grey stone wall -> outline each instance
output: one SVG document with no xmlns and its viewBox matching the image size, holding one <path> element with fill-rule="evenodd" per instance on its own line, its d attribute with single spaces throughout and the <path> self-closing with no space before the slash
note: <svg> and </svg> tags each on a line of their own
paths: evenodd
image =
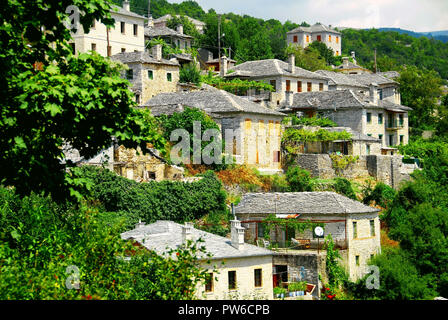
<svg viewBox="0 0 448 320">
<path fill-rule="evenodd" d="M 321 286 L 319 279 L 319 273 L 326 279 L 325 268 L 325 261 L 326 255 L 325 251 L 321 251 L 319 255 L 315 252 L 305 252 L 297 254 L 288 254 L 278 253 L 273 256 L 273 265 L 286 265 L 288 273 L 288 282 L 306 281 L 307 283 L 317 285 L 312 295 L 318 298 Z"/>
<path fill-rule="evenodd" d="M 370 176 L 398 190 L 400 184 L 411 179 L 410 174 L 413 170 L 407 165 L 402 163 L 402 156 L 370 155 L 367 156 L 360 156 L 358 161 L 354 164 L 350 164 L 347 169 L 343 171 L 342 176 L 348 179 L 362 178 L 366 178 Z M 302 168 L 309 171 L 313 177 L 318 177 L 322 179 L 331 179 L 337 177 L 335 170 L 333 169 L 332 162 L 328 154 L 300 154 L 295 156 L 294 164 L 298 165 Z"/>
</svg>

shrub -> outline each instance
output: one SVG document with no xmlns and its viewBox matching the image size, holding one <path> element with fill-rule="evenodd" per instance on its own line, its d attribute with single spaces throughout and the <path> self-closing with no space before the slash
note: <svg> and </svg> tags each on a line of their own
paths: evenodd
<svg viewBox="0 0 448 320">
<path fill-rule="evenodd" d="M 378 205 L 379 205 L 384 208 L 387 208 L 388 204 L 392 202 L 394 199 L 397 193 L 393 188 L 381 182 L 379 182 L 372 191 L 372 189 L 366 189 L 364 192 L 365 195 L 363 200 L 364 204 L 365 204 L 369 205 L 373 200 Z"/>
<path fill-rule="evenodd" d="M 128 224 L 134 224 L 140 219 L 148 224 L 159 220 L 170 220 L 181 223 L 201 218 L 208 214 L 223 214 L 227 213 L 226 200 L 226 195 L 221 183 L 212 171 L 205 172 L 200 181 L 189 183 L 170 181 L 140 183 L 121 177 L 106 169 L 86 166 L 82 168 L 83 176 L 91 181 L 93 186 L 89 197 L 99 200 L 107 211 L 128 212 Z"/>
<path fill-rule="evenodd" d="M 200 72 L 193 63 L 189 63 L 181 68 L 179 73 L 180 77 L 180 82 L 185 83 L 191 83 L 195 84 L 199 86 L 201 83 L 201 77 Z"/>
<path fill-rule="evenodd" d="M 294 167 L 289 167 L 286 173 L 286 179 L 289 185 L 289 191 L 294 192 L 298 192 L 311 191 L 313 190 L 313 186 L 310 174 L 308 171 L 303 169 L 298 166 L 292 166 Z"/>
<path fill-rule="evenodd" d="M 334 190 L 338 193 L 346 196 L 354 200 L 358 200 L 352 186 L 351 182 L 345 178 L 337 177 L 339 178 L 336 178 L 334 183 L 333 186 Z"/>
<path fill-rule="evenodd" d="M 49 300 L 89 299 L 192 299 L 196 285 L 205 276 L 194 255 L 200 251 L 204 253 L 203 248 L 192 242 L 188 247 L 168 252 L 168 256 L 162 256 L 135 247 L 129 242 L 122 241 L 120 237 L 121 224 L 111 223 L 107 226 L 101 222 L 100 212 L 96 209 L 85 206 L 75 207 L 69 204 L 56 204 L 48 197 L 44 197 L 33 194 L 28 197 L 20 197 L 12 190 L 0 188 L 0 299 L 32 300 L 43 299 Z M 121 259 L 131 253 L 133 255 L 130 262 Z M 67 283 L 75 286 L 72 290 L 68 288 Z M 71 280 L 79 280 L 79 287 Z M 79 269 L 79 277 L 74 272 Z M 179 258 L 170 258 L 171 255 Z"/>
</svg>

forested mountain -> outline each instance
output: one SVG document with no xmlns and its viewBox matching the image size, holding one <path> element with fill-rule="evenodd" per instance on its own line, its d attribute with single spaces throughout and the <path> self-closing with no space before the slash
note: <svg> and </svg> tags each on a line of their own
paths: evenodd
<svg viewBox="0 0 448 320">
<path fill-rule="evenodd" d="M 443 79 L 448 79 L 448 43 L 443 42 L 425 37 L 416 38 L 407 34 L 401 34 L 395 31 L 380 31 L 376 29 L 363 30 L 346 29 L 342 31 L 343 36 L 342 47 L 343 54 L 348 54 L 352 51 L 356 52 L 357 59 L 359 63 L 369 68 L 372 68 L 374 59 L 374 50 L 377 49 L 377 56 L 378 68 L 382 71 L 394 70 L 401 65 L 414 65 L 420 68 L 432 69 L 438 72 Z"/>
<path fill-rule="evenodd" d="M 373 68 L 374 50 L 377 49 L 377 57 L 378 67 L 380 71 L 396 70 L 400 65 L 414 65 L 420 68 L 432 69 L 438 72 L 443 79 L 448 79 L 448 43 L 425 37 L 418 38 L 398 31 L 381 31 L 377 29 L 361 30 L 343 29 L 342 51 L 344 55 L 349 55 L 351 51 L 355 51 L 358 63 L 368 68 Z M 224 51 L 239 62 L 251 60 L 274 58 L 285 59 L 286 39 L 286 33 L 300 25 L 289 21 L 282 23 L 275 19 L 265 20 L 245 15 L 239 15 L 232 13 L 222 14 L 222 34 L 224 34 L 221 45 Z M 151 0 L 151 12 L 154 19 L 169 13 L 189 16 L 207 23 L 205 33 L 198 41 L 199 45 L 212 51 L 217 55 L 218 47 L 217 31 L 218 25 L 218 14 L 211 8 L 207 13 L 194 1 L 190 0 L 179 3 L 170 3 L 166 0 Z M 148 0 L 131 0 L 131 10 L 146 16 L 148 12 Z M 122 0 L 114 0 L 117 4 L 121 4 Z M 305 21 L 301 25 L 308 25 Z"/>
<path fill-rule="evenodd" d="M 393 31 L 397 32 L 401 34 L 407 34 L 414 37 L 419 38 L 421 37 L 434 38 L 435 40 L 439 40 L 443 42 L 448 42 L 448 30 L 443 31 L 425 32 L 416 32 L 399 28 L 380 28 L 377 30 L 382 31 Z"/>
</svg>

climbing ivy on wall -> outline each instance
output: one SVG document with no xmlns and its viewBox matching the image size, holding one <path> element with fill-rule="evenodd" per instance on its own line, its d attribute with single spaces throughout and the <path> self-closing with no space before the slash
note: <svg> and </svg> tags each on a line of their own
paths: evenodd
<svg viewBox="0 0 448 320">
<path fill-rule="evenodd" d="M 301 233 L 308 229 L 313 230 L 315 227 L 320 226 L 324 229 L 324 223 L 319 223 L 311 222 L 311 220 L 303 221 L 304 220 L 290 219 L 278 218 L 273 214 L 271 214 L 262 221 L 263 229 L 263 235 L 265 239 L 270 240 L 270 232 L 276 227 L 280 227 L 281 231 L 285 231 L 289 228 L 293 228 L 297 232 Z"/>
<path fill-rule="evenodd" d="M 345 131 L 335 132 L 331 132 L 324 129 L 320 129 L 316 131 L 314 131 L 303 129 L 287 128 L 284 133 L 282 139 L 282 148 L 292 155 L 298 153 L 299 147 L 302 144 L 308 142 L 314 142 L 318 141 L 323 142 L 339 140 L 351 140 L 352 136 L 349 132 Z"/>
</svg>

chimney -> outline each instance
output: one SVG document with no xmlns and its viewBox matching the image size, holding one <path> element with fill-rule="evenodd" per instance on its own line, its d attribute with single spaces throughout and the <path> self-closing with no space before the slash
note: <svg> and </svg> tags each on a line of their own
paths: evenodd
<svg viewBox="0 0 448 320">
<path fill-rule="evenodd" d="M 349 66 L 349 59 L 348 57 L 344 57 L 342 58 L 343 62 L 343 66 L 344 68 L 348 68 Z"/>
<path fill-rule="evenodd" d="M 232 220 L 231 223 L 231 245 L 237 249 L 241 251 L 244 247 L 244 237 L 245 229 L 241 226 L 241 222 L 238 220 Z"/>
<path fill-rule="evenodd" d="M 185 223 L 182 227 L 182 242 L 183 244 L 187 242 L 188 241 L 192 240 L 192 232 L 194 228 L 193 229 L 193 224 L 190 222 L 185 222 Z"/>
<path fill-rule="evenodd" d="M 357 64 L 356 59 L 355 51 L 351 51 L 351 58 L 352 58 L 354 63 Z"/>
<path fill-rule="evenodd" d="M 162 45 L 160 44 L 156 44 L 156 45 L 152 47 L 152 55 L 156 60 L 161 61 L 162 59 Z"/>
<path fill-rule="evenodd" d="M 130 2 L 126 0 L 124 1 L 123 2 L 123 9 L 129 12 L 130 10 Z"/>
<path fill-rule="evenodd" d="M 185 33 L 184 32 L 183 25 L 179 25 L 177 28 L 177 32 L 181 34 Z"/>
<path fill-rule="evenodd" d="M 370 97 L 370 102 L 371 102 L 375 105 L 377 105 L 378 101 L 378 84 L 374 83 L 371 83 L 369 87 L 370 87 L 369 93 Z"/>
<path fill-rule="evenodd" d="M 148 19 L 147 23 L 147 27 L 153 28 L 154 26 L 154 21 L 151 15 Z"/>
<path fill-rule="evenodd" d="M 221 63 L 220 76 L 223 77 L 227 74 L 228 64 L 226 55 L 225 57 L 224 55 L 221 59 Z"/>
<path fill-rule="evenodd" d="M 141 228 L 145 226 L 145 223 L 140 220 L 142 219 L 139 219 L 139 221 L 136 225 L 137 230 L 139 228 Z"/>
<path fill-rule="evenodd" d="M 288 70 L 290 73 L 294 73 L 295 71 L 295 55 L 293 54 L 289 54 L 288 65 Z"/>
<path fill-rule="evenodd" d="M 291 91 L 287 91 L 285 92 L 286 100 L 286 105 L 288 106 L 292 106 L 293 102 L 293 92 Z"/>
</svg>

